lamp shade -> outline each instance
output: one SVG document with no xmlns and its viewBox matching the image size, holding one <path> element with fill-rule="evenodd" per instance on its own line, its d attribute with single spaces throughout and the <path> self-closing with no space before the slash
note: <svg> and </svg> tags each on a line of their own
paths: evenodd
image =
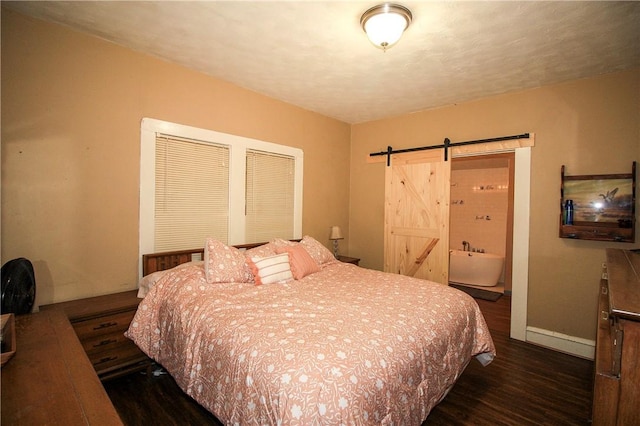
<svg viewBox="0 0 640 426">
<path fill-rule="evenodd" d="M 406 8 L 400 5 L 388 3 L 384 3 L 368 10 L 361 16 L 361 25 L 371 42 L 376 46 L 384 50 L 398 42 L 404 32 L 411 22 L 412 18 L 411 12 Z"/>
<path fill-rule="evenodd" d="M 341 230 L 339 226 L 332 226 L 330 231 L 330 235 L 329 239 L 331 240 L 335 240 L 342 239 L 344 238 L 342 234 Z"/>
</svg>

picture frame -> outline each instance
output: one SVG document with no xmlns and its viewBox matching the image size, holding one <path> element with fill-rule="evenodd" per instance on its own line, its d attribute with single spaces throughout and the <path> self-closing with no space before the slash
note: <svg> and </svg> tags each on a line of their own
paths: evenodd
<svg viewBox="0 0 640 426">
<path fill-rule="evenodd" d="M 622 227 L 629 227 L 633 218 L 633 180 L 629 178 L 605 177 L 590 179 L 574 179 L 565 181 L 564 188 L 564 200 L 572 200 L 574 208 L 574 224 L 585 222 L 617 223 Z"/>
<path fill-rule="evenodd" d="M 566 176 L 564 164 L 561 170 L 560 228 L 559 237 L 564 238 L 585 239 L 606 241 L 635 242 L 635 201 L 636 165 L 635 160 L 632 164 L 632 172 L 623 174 L 584 175 Z M 567 220 L 566 207 L 569 203 L 571 207 L 571 220 Z"/>
</svg>

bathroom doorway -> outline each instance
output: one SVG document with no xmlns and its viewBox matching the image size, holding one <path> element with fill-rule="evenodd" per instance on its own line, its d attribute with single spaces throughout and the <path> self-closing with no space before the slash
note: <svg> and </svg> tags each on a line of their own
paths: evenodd
<svg viewBox="0 0 640 426">
<path fill-rule="evenodd" d="M 450 249 L 472 251 L 504 257 L 503 267 L 496 285 L 485 282 L 481 286 L 465 283 L 464 284 L 485 291 L 501 293 L 511 296 L 512 286 L 514 187 L 515 153 L 491 154 L 454 158 L 451 167 Z"/>
</svg>

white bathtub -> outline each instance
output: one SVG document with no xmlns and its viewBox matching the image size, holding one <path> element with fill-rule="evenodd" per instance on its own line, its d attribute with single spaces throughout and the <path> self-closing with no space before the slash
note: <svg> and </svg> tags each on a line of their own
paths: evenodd
<svg viewBox="0 0 640 426">
<path fill-rule="evenodd" d="M 450 258 L 449 281 L 451 282 L 481 286 L 491 287 L 496 285 L 503 271 L 504 261 L 504 257 L 496 254 L 471 252 L 458 250 L 450 250 Z"/>
</svg>

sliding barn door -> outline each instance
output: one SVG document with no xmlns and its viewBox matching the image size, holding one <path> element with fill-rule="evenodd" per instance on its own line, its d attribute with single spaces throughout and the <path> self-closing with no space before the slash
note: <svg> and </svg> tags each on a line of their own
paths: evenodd
<svg viewBox="0 0 640 426">
<path fill-rule="evenodd" d="M 442 148 L 408 154 L 402 154 L 391 157 L 391 165 L 385 168 L 385 271 L 426 279 L 444 284 L 448 284 L 449 246 L 449 226 L 450 160 L 445 162 Z"/>
</svg>

